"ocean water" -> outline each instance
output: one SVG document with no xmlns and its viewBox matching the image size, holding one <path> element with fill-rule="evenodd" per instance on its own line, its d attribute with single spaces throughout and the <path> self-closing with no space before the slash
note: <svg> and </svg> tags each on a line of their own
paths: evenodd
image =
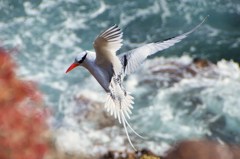
<svg viewBox="0 0 240 159">
<path fill-rule="evenodd" d="M 165 51 L 158 53 L 145 62 L 141 69 L 126 79 L 126 88 L 131 91 L 135 99 L 135 103 L 131 123 L 135 130 L 148 138 L 143 140 L 131 135 L 134 144 L 139 148 L 147 147 L 156 152 L 162 153 L 172 144 L 183 139 L 204 137 L 230 143 L 240 143 L 240 102 L 239 98 L 240 88 L 240 72 L 238 62 L 240 62 L 240 0 L 215 0 L 211 1 L 205 0 L 181 0 L 173 1 L 163 0 L 113 1 L 95 0 L 36 0 L 32 1 L 22 0 L 0 0 L 0 45 L 6 48 L 16 48 L 19 53 L 14 57 L 19 64 L 18 74 L 23 78 L 35 81 L 45 95 L 46 105 L 52 109 L 54 113 L 50 123 L 55 133 L 58 146 L 65 151 L 100 154 L 110 149 L 131 149 L 126 139 L 123 128 L 111 117 L 106 118 L 100 114 L 106 114 L 101 106 L 104 102 L 105 95 L 102 89 L 86 70 L 78 68 L 66 75 L 65 71 L 74 59 L 75 55 L 85 49 L 92 50 L 92 43 L 99 32 L 114 24 L 118 24 L 123 30 L 124 44 L 119 53 L 135 48 L 149 42 L 157 42 L 178 35 L 191 29 L 199 23 L 209 14 L 207 21 L 195 32 L 186 39 Z M 199 68 L 192 67 L 192 60 L 197 57 L 207 59 L 214 63 L 207 67 Z M 98 119 L 104 119 L 101 124 Z M 97 114 L 97 118 L 93 117 Z M 105 121 L 109 119 L 109 123 Z"/>
</svg>

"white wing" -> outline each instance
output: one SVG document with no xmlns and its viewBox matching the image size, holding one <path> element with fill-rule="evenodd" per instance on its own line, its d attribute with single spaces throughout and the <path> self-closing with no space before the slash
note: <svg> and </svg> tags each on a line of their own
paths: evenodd
<svg viewBox="0 0 240 159">
<path fill-rule="evenodd" d="M 179 42 L 193 32 L 199 27 L 201 26 L 206 19 L 207 17 L 203 20 L 203 21 L 190 31 L 178 36 L 162 42 L 152 43 L 147 44 L 135 49 L 129 51 L 125 53 L 119 55 L 119 58 L 124 68 L 124 70 L 125 74 L 129 74 L 133 72 L 138 68 L 140 64 L 142 64 L 145 59 L 149 56 L 154 54 L 158 52 L 168 48 Z"/>
<path fill-rule="evenodd" d="M 113 66 L 115 72 L 120 72 L 118 71 L 121 67 L 121 64 L 119 60 L 116 55 L 116 51 L 119 50 L 122 45 L 122 33 L 116 24 L 100 34 L 95 40 L 93 45 L 95 49 L 96 53 L 96 64 L 107 67 L 112 66 Z"/>
</svg>

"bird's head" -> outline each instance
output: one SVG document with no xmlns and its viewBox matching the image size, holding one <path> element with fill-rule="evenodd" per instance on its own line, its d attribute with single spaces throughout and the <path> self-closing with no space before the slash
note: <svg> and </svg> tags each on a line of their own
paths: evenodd
<svg viewBox="0 0 240 159">
<path fill-rule="evenodd" d="M 87 51 L 83 52 L 76 56 L 75 60 L 74 61 L 66 71 L 66 73 L 67 73 L 72 70 L 78 66 L 79 66 L 83 63 L 87 56 L 87 52 L 85 52 Z"/>
</svg>

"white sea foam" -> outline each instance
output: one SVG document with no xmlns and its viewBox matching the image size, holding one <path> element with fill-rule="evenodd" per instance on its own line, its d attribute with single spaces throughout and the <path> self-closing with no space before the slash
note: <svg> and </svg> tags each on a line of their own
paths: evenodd
<svg viewBox="0 0 240 159">
<path fill-rule="evenodd" d="M 40 14 L 40 13 L 35 7 L 34 9 L 30 2 L 25 2 L 23 3 L 25 10 L 26 14 L 27 14 L 31 16 L 36 16 Z"/>
<path fill-rule="evenodd" d="M 171 14 L 168 4 L 166 0 L 160 0 L 160 5 L 163 12 L 161 15 L 163 22 L 164 23 L 166 23 L 166 18 L 167 18 L 171 16 Z"/>
<path fill-rule="evenodd" d="M 41 10 L 42 11 L 47 10 L 45 9 L 50 9 L 54 8 L 58 5 L 60 1 L 59 0 L 51 1 L 48 0 L 44 0 L 40 3 L 39 7 Z"/>
<path fill-rule="evenodd" d="M 149 6 L 150 7 L 142 8 L 135 11 L 137 12 L 132 12 L 135 14 L 131 14 L 123 12 L 120 15 L 120 25 L 122 26 L 126 26 L 131 22 L 138 18 L 145 16 L 159 13 L 160 8 L 158 3 L 156 0 L 153 5 Z"/>
</svg>

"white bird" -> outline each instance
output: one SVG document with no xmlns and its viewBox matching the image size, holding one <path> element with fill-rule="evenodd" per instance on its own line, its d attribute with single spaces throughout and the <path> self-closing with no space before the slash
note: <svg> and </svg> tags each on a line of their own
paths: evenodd
<svg viewBox="0 0 240 159">
<path fill-rule="evenodd" d="M 95 78 L 98 82 L 108 94 L 105 106 L 108 112 L 112 115 L 119 120 L 120 124 L 123 123 L 124 128 L 129 142 L 135 151 L 136 150 L 131 141 L 127 129 L 127 125 L 138 137 L 144 138 L 136 132 L 135 132 L 128 122 L 126 118 L 127 116 L 130 120 L 131 109 L 133 109 L 133 98 L 130 93 L 125 90 L 123 86 L 123 80 L 125 76 L 135 71 L 144 61 L 147 57 L 170 47 L 179 42 L 193 32 L 204 22 L 206 17 L 202 22 L 190 31 L 183 34 L 167 40 L 161 42 L 151 43 L 146 44 L 140 47 L 118 55 L 115 53 L 122 47 L 122 33 L 117 25 L 112 26 L 97 36 L 93 44 L 95 52 L 85 51 L 77 55 L 73 64 L 67 69 L 66 73 L 78 66 L 82 66 L 86 68 Z"/>
</svg>

